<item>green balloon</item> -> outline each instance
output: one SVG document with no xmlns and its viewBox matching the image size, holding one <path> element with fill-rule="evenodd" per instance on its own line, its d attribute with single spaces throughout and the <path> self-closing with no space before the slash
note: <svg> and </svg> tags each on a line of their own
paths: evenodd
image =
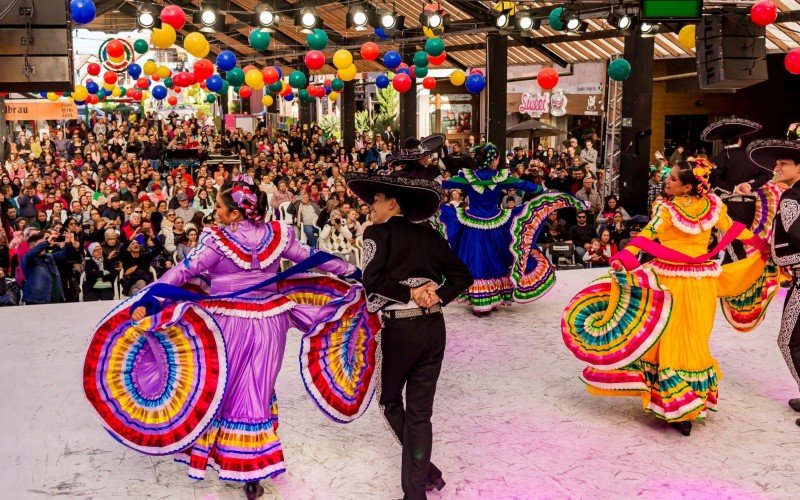
<svg viewBox="0 0 800 500">
<path fill-rule="evenodd" d="M 445 42 L 440 38 L 436 37 L 434 38 L 430 38 L 426 41 L 425 46 L 425 52 L 430 55 L 435 57 L 441 55 L 445 50 Z"/>
<path fill-rule="evenodd" d="M 164 86 L 168 88 L 172 88 L 174 86 L 173 79 L 170 77 L 166 77 L 163 81 Z"/>
<path fill-rule="evenodd" d="M 245 75 L 241 68 L 235 67 L 226 73 L 226 79 L 229 84 L 235 87 L 241 86 L 244 82 Z"/>
<path fill-rule="evenodd" d="M 609 78 L 615 81 L 622 81 L 628 78 L 632 71 L 631 63 L 623 58 L 619 58 L 610 62 L 607 70 Z"/>
<path fill-rule="evenodd" d="M 221 89 L 219 90 L 218 94 L 221 95 L 227 95 L 229 90 L 230 85 L 229 84 L 226 80 L 223 80 L 223 84 Z"/>
<path fill-rule="evenodd" d="M 274 83 L 270 85 L 269 84 L 269 89 L 273 92 L 280 92 L 283 88 L 281 79 L 279 80 Z"/>
<path fill-rule="evenodd" d="M 339 92 L 340 91 L 344 88 L 344 83 L 341 79 L 337 78 L 336 78 L 332 80 L 331 85 L 332 90 Z"/>
<path fill-rule="evenodd" d="M 429 68 L 424 66 L 422 67 L 416 66 L 414 70 L 414 73 L 417 78 L 423 78 L 427 76 L 429 71 Z"/>
<path fill-rule="evenodd" d="M 418 67 L 426 67 L 429 65 L 428 54 L 424 51 L 419 51 L 414 54 L 413 59 L 413 64 Z"/>
<path fill-rule="evenodd" d="M 143 39 L 137 39 L 134 43 L 134 48 L 135 52 L 139 54 L 143 54 L 147 52 L 149 50 L 149 46 L 148 42 Z"/>
<path fill-rule="evenodd" d="M 550 12 L 548 19 L 550 27 L 558 31 L 561 31 L 565 28 L 564 24 L 561 20 L 561 15 L 565 9 L 562 7 L 557 7 Z"/>
<path fill-rule="evenodd" d="M 120 97 L 124 97 L 126 95 L 127 91 L 128 90 L 124 87 L 119 87 L 120 91 Z"/>
<path fill-rule="evenodd" d="M 252 48 L 257 51 L 262 51 L 267 49 L 271 41 L 271 37 L 268 31 L 261 29 L 254 29 L 249 36 L 249 41 Z"/>
<path fill-rule="evenodd" d="M 301 101 L 306 102 L 311 102 L 313 99 L 307 89 L 303 88 L 304 89 L 300 89 L 298 95 Z"/>
<path fill-rule="evenodd" d="M 291 87 L 296 88 L 303 88 L 307 86 L 307 79 L 304 73 L 300 71 L 295 71 L 291 73 L 289 79 L 289 83 Z"/>
<path fill-rule="evenodd" d="M 237 86 L 233 86 L 233 89 L 234 93 L 238 94 L 241 86 L 239 85 L 235 85 Z"/>
<path fill-rule="evenodd" d="M 209 103 L 214 103 L 216 100 L 216 96 L 212 93 L 211 93 L 206 96 L 206 101 Z"/>
<path fill-rule="evenodd" d="M 326 48 L 328 41 L 328 36 L 322 29 L 316 28 L 312 33 L 308 34 L 306 38 L 307 44 L 311 49 L 316 50 L 323 50 Z"/>
</svg>

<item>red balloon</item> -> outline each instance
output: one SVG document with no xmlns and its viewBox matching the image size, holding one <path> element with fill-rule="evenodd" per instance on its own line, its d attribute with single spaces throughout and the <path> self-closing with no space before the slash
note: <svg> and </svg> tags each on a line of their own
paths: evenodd
<svg viewBox="0 0 800 500">
<path fill-rule="evenodd" d="M 557 85 L 559 80 L 559 76 L 556 70 L 552 68 L 547 67 L 540 70 L 537 76 L 537 82 L 540 87 L 544 90 L 548 90 L 552 89 Z"/>
<path fill-rule="evenodd" d="M 401 93 L 404 93 L 411 89 L 412 81 L 410 76 L 403 73 L 399 73 L 394 76 L 392 83 L 395 90 Z"/>
<path fill-rule="evenodd" d="M 250 87 L 246 85 L 242 85 L 239 90 L 239 93 L 240 97 L 244 98 L 248 98 L 252 95 L 252 91 Z"/>
<path fill-rule="evenodd" d="M 441 52 L 443 53 L 438 56 L 434 56 L 428 55 L 428 60 L 430 65 L 434 66 L 438 66 L 444 63 L 447 55 L 446 52 Z"/>
<path fill-rule="evenodd" d="M 87 73 L 92 76 L 97 76 L 101 73 L 101 68 L 100 64 L 96 63 L 90 63 L 87 67 Z"/>
<path fill-rule="evenodd" d="M 156 82 L 160 80 L 160 78 L 157 73 L 156 75 L 154 72 L 154 74 L 150 76 L 150 78 L 152 81 L 156 81 Z"/>
<path fill-rule="evenodd" d="M 108 42 L 106 46 L 106 53 L 111 57 L 118 58 L 125 54 L 125 50 L 124 45 L 119 40 L 115 39 Z"/>
<path fill-rule="evenodd" d="M 266 85 L 272 85 L 280 79 L 280 74 L 276 68 L 272 66 L 267 66 L 262 70 L 262 74 L 263 80 Z"/>
<path fill-rule="evenodd" d="M 792 74 L 796 75 L 800 75 L 800 49 L 795 48 L 797 49 L 793 49 L 786 54 L 785 61 L 785 66 L 787 70 Z"/>
<path fill-rule="evenodd" d="M 171 26 L 176 30 L 182 29 L 186 22 L 186 16 L 183 10 L 179 7 L 171 4 L 163 9 L 160 15 L 160 19 L 165 23 Z"/>
<path fill-rule="evenodd" d="M 410 75 L 412 78 L 416 78 L 416 67 L 417 66 L 413 65 L 409 67 Z"/>
<path fill-rule="evenodd" d="M 325 58 L 324 54 L 320 51 L 316 50 L 312 50 L 305 54 L 304 62 L 307 67 L 311 70 L 315 71 L 321 69 L 325 64 Z"/>
<path fill-rule="evenodd" d="M 207 79 L 213 75 L 214 71 L 214 66 L 209 60 L 205 59 L 199 59 L 194 63 L 193 67 L 194 73 L 197 77 L 197 79 L 203 81 Z"/>
<path fill-rule="evenodd" d="M 203 89 L 206 89 L 207 86 L 205 81 L 204 80 L 199 82 L 199 87 Z"/>
<path fill-rule="evenodd" d="M 436 86 L 436 79 L 432 77 L 426 77 L 422 80 L 422 84 L 425 89 L 431 90 L 435 88 Z"/>
<path fill-rule="evenodd" d="M 326 78 L 323 83 L 323 86 L 326 87 L 331 86 L 332 82 L 331 79 L 327 78 Z"/>
<path fill-rule="evenodd" d="M 361 46 L 360 52 L 364 60 L 372 61 L 377 59 L 380 54 L 380 50 L 377 44 L 373 42 L 366 42 Z"/>
<path fill-rule="evenodd" d="M 191 85 L 192 81 L 191 77 L 189 73 L 184 71 L 185 72 L 180 72 L 176 74 L 173 78 L 173 82 L 175 86 L 182 87 L 186 87 Z"/>
<path fill-rule="evenodd" d="M 483 71 L 479 69 L 473 68 L 474 69 L 470 70 L 470 75 L 474 74 L 478 74 L 482 76 L 484 76 L 484 75 Z"/>
<path fill-rule="evenodd" d="M 177 104 L 178 100 L 176 96 L 169 96 L 167 100 L 168 104 L 172 106 L 174 106 Z"/>
<path fill-rule="evenodd" d="M 147 89 L 149 87 L 150 83 L 148 79 L 144 77 L 141 77 L 137 80 L 136 85 L 137 87 L 143 90 Z"/>
<path fill-rule="evenodd" d="M 127 93 L 127 94 L 131 99 L 136 100 L 140 100 L 142 97 L 142 93 L 140 90 L 136 89 L 132 89 L 132 90 Z"/>
<path fill-rule="evenodd" d="M 258 69 L 253 65 L 247 65 L 242 70 L 245 75 L 247 74 L 247 72 L 253 69 Z"/>
<path fill-rule="evenodd" d="M 103 76 L 104 82 L 110 85 L 116 83 L 118 78 L 118 74 L 112 71 L 107 71 Z"/>
<path fill-rule="evenodd" d="M 777 18 L 777 9 L 773 2 L 769 0 L 760 0 L 751 7 L 750 16 L 752 22 L 759 26 L 766 26 L 775 22 Z"/>
<path fill-rule="evenodd" d="M 316 97 L 320 98 L 325 97 L 326 93 L 324 87 L 320 86 L 315 86 L 313 87 L 314 91 L 313 96 Z"/>
<path fill-rule="evenodd" d="M 397 70 L 405 68 L 409 68 L 409 65 L 403 62 L 401 62 L 396 69 Z"/>
<path fill-rule="evenodd" d="M 182 87 L 178 86 L 173 86 L 172 90 L 176 93 L 181 93 L 182 91 Z"/>
<path fill-rule="evenodd" d="M 285 96 L 293 92 L 292 87 L 288 85 L 285 85 L 283 89 L 281 90 L 280 94 L 281 96 Z"/>
</svg>

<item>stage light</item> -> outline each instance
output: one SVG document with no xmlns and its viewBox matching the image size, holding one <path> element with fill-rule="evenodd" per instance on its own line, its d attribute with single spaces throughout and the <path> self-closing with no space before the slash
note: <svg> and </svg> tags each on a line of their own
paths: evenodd
<svg viewBox="0 0 800 500">
<path fill-rule="evenodd" d="M 562 13 L 561 18 L 564 25 L 565 30 L 575 32 L 580 28 L 581 21 L 577 14 L 573 11 L 569 9 L 565 9 Z"/>
<path fill-rule="evenodd" d="M 146 29 L 150 29 L 154 26 L 155 22 L 155 10 L 153 5 L 147 4 L 140 4 L 137 10 L 137 23 L 140 28 Z"/>
<path fill-rule="evenodd" d="M 436 29 L 442 26 L 443 22 L 444 22 L 443 17 L 440 11 L 436 11 L 424 10 L 420 15 L 419 21 L 421 26 L 426 27 L 432 29 Z"/>
<path fill-rule="evenodd" d="M 627 30 L 631 28 L 633 24 L 633 18 L 626 13 L 620 12 L 612 13 L 607 17 L 608 24 L 618 29 Z"/>
<path fill-rule="evenodd" d="M 193 23 L 202 27 L 198 30 L 201 32 L 206 33 L 224 32 L 225 28 L 225 17 L 219 10 L 218 4 L 215 2 L 202 2 L 199 10 L 194 12 L 192 16 Z"/>
<path fill-rule="evenodd" d="M 382 9 L 378 11 L 379 26 L 385 29 L 391 29 L 396 27 L 397 21 L 397 15 L 392 11 L 386 9 Z"/>
<path fill-rule="evenodd" d="M 642 37 L 654 37 L 659 33 L 660 29 L 660 25 L 651 23 L 645 21 L 640 24 L 640 31 Z"/>
<path fill-rule="evenodd" d="M 321 28 L 323 23 L 321 18 L 317 14 L 315 8 L 304 7 L 295 15 L 295 25 L 301 27 L 301 32 L 308 33 L 312 32 L 316 28 Z"/>
<path fill-rule="evenodd" d="M 355 29 L 358 31 L 368 30 L 374 24 L 374 11 L 369 3 L 361 3 L 351 6 L 349 10 L 346 21 L 346 29 Z"/>
<path fill-rule="evenodd" d="M 529 31 L 535 28 L 536 20 L 533 15 L 531 11 L 526 9 L 527 10 L 518 10 L 515 15 L 514 29 L 518 31 Z M 541 26 L 539 23 L 539 27 Z"/>
<path fill-rule="evenodd" d="M 254 20 L 254 24 L 256 24 L 263 28 L 273 32 L 279 23 L 279 18 L 272 7 L 265 4 L 259 4 L 255 9 Z"/>
<path fill-rule="evenodd" d="M 212 27 L 215 23 L 217 19 L 217 13 L 213 10 L 211 8 L 201 11 L 201 21 L 204 26 L 208 27 Z"/>
</svg>

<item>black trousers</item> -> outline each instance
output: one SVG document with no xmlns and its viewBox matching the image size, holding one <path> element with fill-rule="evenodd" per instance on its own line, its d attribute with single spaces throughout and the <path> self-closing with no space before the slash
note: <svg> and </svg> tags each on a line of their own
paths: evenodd
<svg viewBox="0 0 800 500">
<path fill-rule="evenodd" d="M 798 287 L 800 277 L 794 277 L 785 300 L 778 340 L 779 347 L 787 365 L 800 390 L 800 375 L 797 371 L 800 370 L 800 321 L 798 318 L 800 315 L 800 290 Z"/>
<path fill-rule="evenodd" d="M 425 484 L 441 477 L 441 471 L 430 463 L 432 444 L 432 428 L 431 419 L 435 392 L 446 345 L 446 336 L 444 319 L 442 313 L 438 313 L 410 319 L 385 320 L 381 335 L 382 363 L 381 393 L 379 402 L 386 420 L 403 445 L 401 483 L 406 499 L 426 499 Z M 406 401 L 404 406 L 402 394 L 405 386 Z"/>
<path fill-rule="evenodd" d="M 754 221 L 756 206 L 755 201 L 727 201 L 726 199 L 725 204 L 728 209 L 728 215 L 736 222 L 740 222 L 750 229 Z M 736 240 L 726 247 L 723 259 L 723 265 L 746 258 L 746 249 L 744 244 L 740 240 Z"/>
</svg>

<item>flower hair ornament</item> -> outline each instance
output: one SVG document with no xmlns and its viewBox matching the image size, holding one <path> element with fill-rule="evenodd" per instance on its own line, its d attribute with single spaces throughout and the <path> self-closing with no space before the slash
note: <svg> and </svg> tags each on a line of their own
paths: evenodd
<svg viewBox="0 0 800 500">
<path fill-rule="evenodd" d="M 244 183 L 236 183 L 231 191 L 231 196 L 234 202 L 244 213 L 247 218 L 253 220 L 259 220 L 261 217 L 258 210 L 258 199 L 256 195 L 248 185 Z"/>
<path fill-rule="evenodd" d="M 699 196 L 702 197 L 706 196 L 710 190 L 710 175 L 714 166 L 707 158 L 696 158 L 694 161 L 694 166 L 692 170 L 693 174 L 698 181 L 697 191 Z"/>
</svg>

